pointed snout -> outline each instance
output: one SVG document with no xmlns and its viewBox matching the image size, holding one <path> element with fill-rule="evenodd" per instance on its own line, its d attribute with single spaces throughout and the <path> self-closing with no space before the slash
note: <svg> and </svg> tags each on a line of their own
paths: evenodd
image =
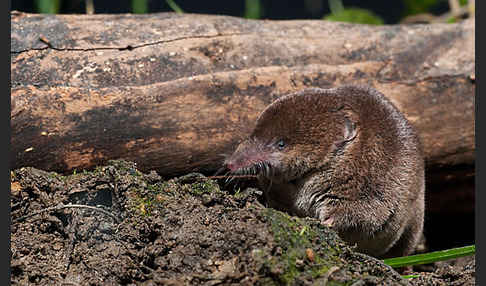
<svg viewBox="0 0 486 286">
<path fill-rule="evenodd" d="M 241 143 L 230 157 L 225 160 L 224 165 L 227 168 L 232 172 L 235 172 L 242 168 L 246 168 L 262 160 L 263 155 L 264 155 L 260 147 L 254 141 L 246 140 Z"/>
</svg>

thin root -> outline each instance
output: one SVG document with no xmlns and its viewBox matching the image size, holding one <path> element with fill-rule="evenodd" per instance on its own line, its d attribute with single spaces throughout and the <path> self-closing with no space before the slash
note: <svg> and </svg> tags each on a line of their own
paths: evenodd
<svg viewBox="0 0 486 286">
<path fill-rule="evenodd" d="M 35 216 L 42 213 L 48 212 L 55 211 L 68 208 L 83 208 L 97 211 L 102 213 L 111 217 L 118 223 L 119 221 L 117 217 L 111 213 L 105 210 L 96 207 L 85 205 L 72 204 L 69 204 L 65 205 L 60 205 L 53 207 L 46 208 L 18 218 L 15 219 L 11 222 L 14 223 L 19 222 L 28 218 L 31 217 Z"/>
</svg>

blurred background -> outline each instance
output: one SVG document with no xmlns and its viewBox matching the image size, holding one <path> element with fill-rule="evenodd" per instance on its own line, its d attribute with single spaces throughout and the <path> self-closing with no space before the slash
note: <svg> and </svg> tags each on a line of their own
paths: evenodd
<svg viewBox="0 0 486 286">
<path fill-rule="evenodd" d="M 269 19 L 273 20 L 294 19 L 322 19 L 349 22 L 371 24 L 424 23 L 439 22 L 455 22 L 474 14 L 474 0 L 396 0 L 392 1 L 386 0 L 363 1 L 355 0 L 235 0 L 231 1 L 223 0 L 122 0 L 118 1 L 86 0 L 13 0 L 10 9 L 32 13 L 69 14 L 118 13 L 145 13 L 170 12 L 212 14 L 228 15 L 253 19 Z"/>
</svg>

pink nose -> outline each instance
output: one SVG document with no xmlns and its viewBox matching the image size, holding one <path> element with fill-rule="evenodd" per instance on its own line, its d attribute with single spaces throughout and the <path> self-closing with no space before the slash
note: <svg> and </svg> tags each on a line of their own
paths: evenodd
<svg viewBox="0 0 486 286">
<path fill-rule="evenodd" d="M 226 167 L 232 171 L 234 171 L 235 165 L 232 163 L 228 163 L 227 162 Z"/>
</svg>

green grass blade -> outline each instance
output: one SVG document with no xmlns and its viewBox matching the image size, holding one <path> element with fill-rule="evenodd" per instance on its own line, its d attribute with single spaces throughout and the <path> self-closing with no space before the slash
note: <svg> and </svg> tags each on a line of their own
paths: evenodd
<svg viewBox="0 0 486 286">
<path fill-rule="evenodd" d="M 146 0 L 132 0 L 132 12 L 136 14 L 144 14 L 148 12 L 148 1 Z"/>
<path fill-rule="evenodd" d="M 244 18 L 251 19 L 260 19 L 263 13 L 263 8 L 260 2 L 260 0 L 246 0 L 245 3 L 245 7 Z"/>
<path fill-rule="evenodd" d="M 170 7 L 171 9 L 177 13 L 184 13 L 184 11 L 172 0 L 166 0 L 166 2 Z"/>
<path fill-rule="evenodd" d="M 343 5 L 342 0 L 329 0 L 328 2 L 330 10 L 332 14 L 340 13 L 344 8 Z"/>
<path fill-rule="evenodd" d="M 412 274 L 408 275 L 402 275 L 402 278 L 406 279 L 417 278 L 421 276 L 417 274 L 416 274 Z"/>
<path fill-rule="evenodd" d="M 384 263 L 392 267 L 396 268 L 400 267 L 417 265 L 430 263 L 452 259 L 465 256 L 474 255 L 475 253 L 475 245 L 470 245 L 472 246 L 468 246 L 433 252 L 422 254 L 393 258 L 385 259 Z"/>
</svg>

